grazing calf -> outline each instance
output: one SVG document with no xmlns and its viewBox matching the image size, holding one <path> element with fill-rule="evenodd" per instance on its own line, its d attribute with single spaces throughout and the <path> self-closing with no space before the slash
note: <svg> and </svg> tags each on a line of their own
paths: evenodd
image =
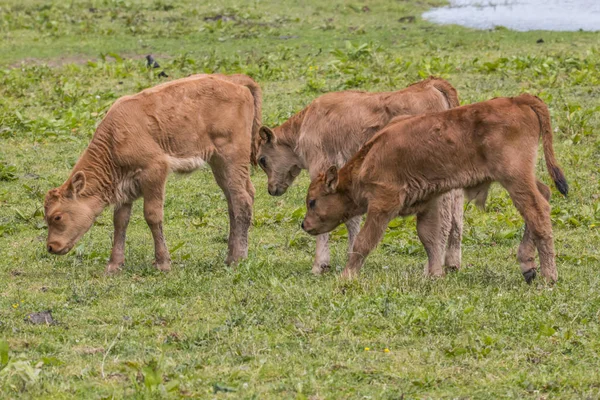
<svg viewBox="0 0 600 400">
<path fill-rule="evenodd" d="M 329 93 L 320 97 L 280 126 L 272 130 L 266 127 L 261 128 L 258 149 L 258 163 L 268 176 L 268 190 L 271 195 L 278 196 L 283 194 L 303 169 L 307 169 L 312 180 L 331 165 L 342 167 L 359 148 L 394 117 L 446 110 L 460 105 L 456 91 L 446 80 L 431 77 L 399 91 L 376 93 L 349 91 Z M 463 191 L 457 190 L 443 196 L 440 208 L 440 228 L 447 247 L 444 265 L 458 269 L 461 263 L 461 248 L 463 201 Z M 330 260 L 328 244 L 328 233 L 317 236 L 317 247 L 312 272 L 319 275 L 328 267 Z M 360 226 L 360 216 L 345 221 L 348 231 L 348 252 L 352 249 L 353 243 Z"/>
<path fill-rule="evenodd" d="M 546 105 L 537 97 L 527 94 L 512 98 L 499 98 L 446 111 L 403 119 L 390 124 L 375 136 L 340 170 L 333 166 L 312 181 L 307 194 L 307 213 L 302 225 L 303 229 L 313 235 L 331 231 L 341 223 L 355 216 L 367 213 L 366 221 L 355 242 L 352 253 L 342 276 L 351 277 L 357 276 L 365 258 L 381 239 L 389 221 L 399 215 L 417 214 L 417 231 L 429 257 L 426 274 L 436 276 L 443 275 L 439 230 L 435 228 L 439 223 L 438 209 L 440 196 L 453 189 L 465 188 L 467 194 L 483 207 L 491 182 L 496 181 L 506 188 L 526 223 L 525 234 L 517 255 L 524 276 L 528 283 L 535 277 L 535 246 L 539 252 L 541 273 L 549 281 L 557 281 L 549 203 L 549 188 L 537 180 L 535 176 L 538 142 L 541 135 L 547 168 L 559 191 L 566 196 L 568 189 L 567 182 L 554 156 L 550 118 Z"/>
<path fill-rule="evenodd" d="M 114 242 L 111 256 L 106 271 L 115 273 L 124 263 L 125 236 L 133 201 L 142 196 L 144 200 L 144 215 L 152 233 L 155 247 L 155 266 L 161 270 L 170 270 L 170 258 L 163 233 L 163 210 L 166 178 L 170 172 L 189 173 L 208 163 L 227 200 L 230 222 L 228 264 L 247 256 L 248 244 L 248 231 L 251 221 L 254 191 L 249 175 L 249 164 L 255 157 L 255 138 L 261 125 L 261 92 L 259 86 L 249 77 L 242 75 L 196 75 L 159 85 L 132 96 L 125 96 L 116 101 L 98 127 L 90 143 L 64 184 L 48 192 L 45 199 L 45 216 L 48 226 L 47 250 L 54 254 L 66 254 L 89 229 L 98 215 L 109 205 L 114 205 Z"/>
</svg>

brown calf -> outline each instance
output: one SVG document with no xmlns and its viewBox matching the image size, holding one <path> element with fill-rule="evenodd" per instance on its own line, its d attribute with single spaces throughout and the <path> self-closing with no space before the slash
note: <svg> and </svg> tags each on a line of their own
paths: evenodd
<svg viewBox="0 0 600 400">
<path fill-rule="evenodd" d="M 278 196 L 283 194 L 303 169 L 308 169 L 312 180 L 331 165 L 342 167 L 359 148 L 394 117 L 446 110 L 460 105 L 456 91 L 446 80 L 432 77 L 395 92 L 374 93 L 351 91 L 328 93 L 316 99 L 308 106 L 280 126 L 271 130 L 266 127 L 261 128 L 258 155 L 259 164 L 268 176 L 268 190 L 271 195 Z M 461 249 L 463 198 L 463 191 L 457 190 L 444 196 L 440 209 L 442 234 L 447 245 L 445 265 L 459 269 L 461 261 Z M 318 235 L 316 254 L 312 270 L 314 274 L 319 274 L 328 267 L 330 260 L 328 244 L 328 234 Z M 350 252 L 360 227 L 360 216 L 345 221 L 348 229 L 348 251 Z"/>
<path fill-rule="evenodd" d="M 429 261 L 426 273 L 433 276 L 443 275 L 442 260 L 443 249 L 440 245 L 438 208 L 440 195 L 453 189 L 466 188 L 467 194 L 476 198 L 480 206 L 485 200 L 490 183 L 496 181 L 506 188 L 526 223 L 525 235 L 519 248 L 518 257 L 523 275 L 529 283 L 535 275 L 535 246 L 539 252 L 541 273 L 549 281 L 557 281 L 549 203 L 549 188 L 537 180 L 535 176 L 538 142 L 541 135 L 547 168 L 559 191 L 566 196 L 568 185 L 554 155 L 549 113 L 545 104 L 539 98 L 526 94 L 513 98 L 499 98 L 450 110 L 400 120 L 389 125 L 376 135 L 339 171 L 333 166 L 312 181 L 307 194 L 307 213 L 302 227 L 313 236 L 330 231 L 343 222 L 355 216 L 367 213 L 366 221 L 357 238 L 351 256 L 342 276 L 351 277 L 358 275 L 365 258 L 381 239 L 389 221 L 399 215 L 416 214 L 418 235 L 425 247 Z"/>
<path fill-rule="evenodd" d="M 170 258 L 163 233 L 163 209 L 166 179 L 170 172 L 189 173 L 208 162 L 217 182 L 225 194 L 228 204 L 230 222 L 228 264 L 247 256 L 248 242 L 248 231 L 251 221 L 254 191 L 249 175 L 249 164 L 255 156 L 253 143 L 261 125 L 261 90 L 253 80 L 243 75 L 195 75 L 190 77 L 165 83 L 131 96 L 125 96 L 116 101 L 98 127 L 89 145 L 76 164 L 66 182 L 58 188 L 49 191 L 45 200 L 45 217 L 49 228 L 47 246 L 49 252 L 60 255 L 66 254 L 87 231 L 105 207 L 114 204 L 114 243 L 106 272 L 116 272 L 124 263 L 125 236 L 133 201 L 142 196 L 144 200 L 144 215 L 154 238 L 156 267 L 161 270 L 170 270 Z"/>
</svg>

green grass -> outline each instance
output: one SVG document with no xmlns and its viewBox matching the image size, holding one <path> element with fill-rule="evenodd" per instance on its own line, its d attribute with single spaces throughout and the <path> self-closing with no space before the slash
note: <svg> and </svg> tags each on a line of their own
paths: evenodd
<svg viewBox="0 0 600 400">
<path fill-rule="evenodd" d="M 420 13 L 442 1 L 370 1 L 366 12 L 358 1 L 229 1 L 207 4 L 201 2 L 96 0 L 63 2 L 9 0 L 0 5 L 0 379 L 2 398 L 120 398 L 124 397 L 295 398 L 599 398 L 600 394 L 600 180 L 600 108 L 600 33 L 478 31 L 452 26 L 436 26 L 420 20 Z M 493 188 L 486 213 L 466 205 L 463 270 L 439 280 L 421 278 L 426 256 L 417 237 L 413 218 L 394 221 L 380 247 L 370 256 L 358 281 L 346 284 L 336 278 L 345 261 L 345 231 L 334 232 L 332 263 L 336 271 L 317 278 L 310 274 L 315 241 L 299 229 L 308 179 L 305 173 L 283 198 L 269 197 L 263 172 L 255 169 L 252 178 L 257 190 L 249 259 L 234 269 L 225 266 L 227 229 L 226 202 L 208 170 L 186 177 L 169 178 L 164 225 L 173 260 L 173 272 L 161 274 L 152 268 L 152 240 L 137 203 L 128 234 L 125 271 L 113 278 L 102 275 L 111 246 L 112 216 L 108 209 L 71 254 L 60 258 L 45 253 L 42 199 L 47 190 L 63 182 L 111 103 L 119 97 L 162 82 L 156 72 L 145 69 L 143 55 L 153 53 L 172 79 L 198 72 L 248 73 L 264 87 L 264 122 L 275 127 L 323 92 L 342 89 L 393 90 L 434 73 L 454 83 L 464 104 L 525 91 L 540 95 L 550 105 L 557 155 L 572 188 L 568 200 L 554 192 L 551 206 L 560 281 L 552 287 L 524 284 L 515 258 L 522 231 L 522 220 L 504 190 Z M 57 325 L 42 326 L 25 323 L 26 314 L 51 309 Z M 550 183 L 541 159 L 537 176 Z M 399 17 L 417 15 L 415 23 L 400 23 Z M 228 21 L 204 20 L 215 15 L 234 17 Z"/>
</svg>

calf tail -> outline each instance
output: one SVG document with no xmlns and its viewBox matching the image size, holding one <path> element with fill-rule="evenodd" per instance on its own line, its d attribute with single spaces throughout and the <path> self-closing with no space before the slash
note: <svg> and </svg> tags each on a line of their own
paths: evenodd
<svg viewBox="0 0 600 400">
<path fill-rule="evenodd" d="M 528 99 L 527 103 L 536 114 L 538 118 L 540 126 L 543 147 L 544 155 L 548 171 L 555 184 L 555 185 L 559 192 L 565 196 L 568 194 L 568 183 L 555 157 L 553 146 L 553 138 L 549 113 L 548 108 L 544 102 L 536 96 L 526 95 Z"/>
<path fill-rule="evenodd" d="M 251 161 L 252 165 L 257 165 L 257 156 L 259 148 L 259 142 L 260 140 L 259 131 L 262 125 L 262 92 L 260 86 L 251 78 L 245 75 L 237 74 L 229 77 L 232 81 L 248 88 L 252 95 L 254 103 L 254 115 L 251 139 Z"/>
<path fill-rule="evenodd" d="M 450 108 L 460 107 L 460 104 L 458 94 L 456 89 L 447 81 L 443 79 L 431 76 L 433 77 L 429 78 L 436 89 L 443 94 Z"/>
</svg>

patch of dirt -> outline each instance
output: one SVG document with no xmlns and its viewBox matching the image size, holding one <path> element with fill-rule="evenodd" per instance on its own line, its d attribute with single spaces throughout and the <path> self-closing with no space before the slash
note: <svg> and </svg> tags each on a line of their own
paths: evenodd
<svg viewBox="0 0 600 400">
<path fill-rule="evenodd" d="M 164 339 L 164 343 L 174 343 L 181 342 L 182 340 L 182 335 L 177 332 L 172 332 L 167 335 L 168 336 Z"/>
<path fill-rule="evenodd" d="M 217 21 L 221 20 L 225 22 L 229 21 L 236 20 L 236 16 L 234 15 L 227 15 L 217 14 L 213 16 L 208 16 L 203 18 L 204 21 Z"/>
<path fill-rule="evenodd" d="M 89 62 L 100 62 L 100 57 L 92 57 L 84 55 L 71 55 L 69 56 L 63 56 L 55 58 L 39 58 L 29 57 L 8 65 L 8 68 L 19 68 L 23 65 L 46 65 L 53 68 L 71 64 L 83 65 Z M 146 54 L 119 54 L 124 60 L 127 59 L 145 60 Z M 158 59 L 170 59 L 171 57 L 165 54 L 157 54 L 153 56 Z M 115 60 L 107 54 L 106 57 L 107 62 L 112 62 Z"/>
<path fill-rule="evenodd" d="M 102 347 L 81 346 L 80 346 L 77 346 L 73 348 L 74 351 L 80 354 L 89 355 L 91 355 L 99 353 L 104 353 L 105 349 Z"/>
<path fill-rule="evenodd" d="M 46 65 L 50 67 L 58 67 L 69 64 L 85 64 L 89 61 L 95 60 L 93 58 L 86 56 L 80 55 L 75 56 L 62 56 L 57 58 L 49 59 L 43 59 L 31 57 L 26 58 L 14 63 L 8 66 L 11 68 L 18 68 L 24 65 Z"/>
<path fill-rule="evenodd" d="M 58 323 L 53 319 L 50 309 L 49 310 L 36 313 L 31 313 L 26 316 L 25 321 L 35 325 L 54 325 Z"/>
<path fill-rule="evenodd" d="M 411 15 L 407 16 L 405 16 L 398 19 L 398 22 L 405 23 L 413 23 L 416 21 L 416 17 Z"/>
<path fill-rule="evenodd" d="M 107 378 L 110 379 L 121 381 L 126 381 L 129 379 L 127 375 L 119 373 L 112 373 L 107 375 Z"/>
</svg>

